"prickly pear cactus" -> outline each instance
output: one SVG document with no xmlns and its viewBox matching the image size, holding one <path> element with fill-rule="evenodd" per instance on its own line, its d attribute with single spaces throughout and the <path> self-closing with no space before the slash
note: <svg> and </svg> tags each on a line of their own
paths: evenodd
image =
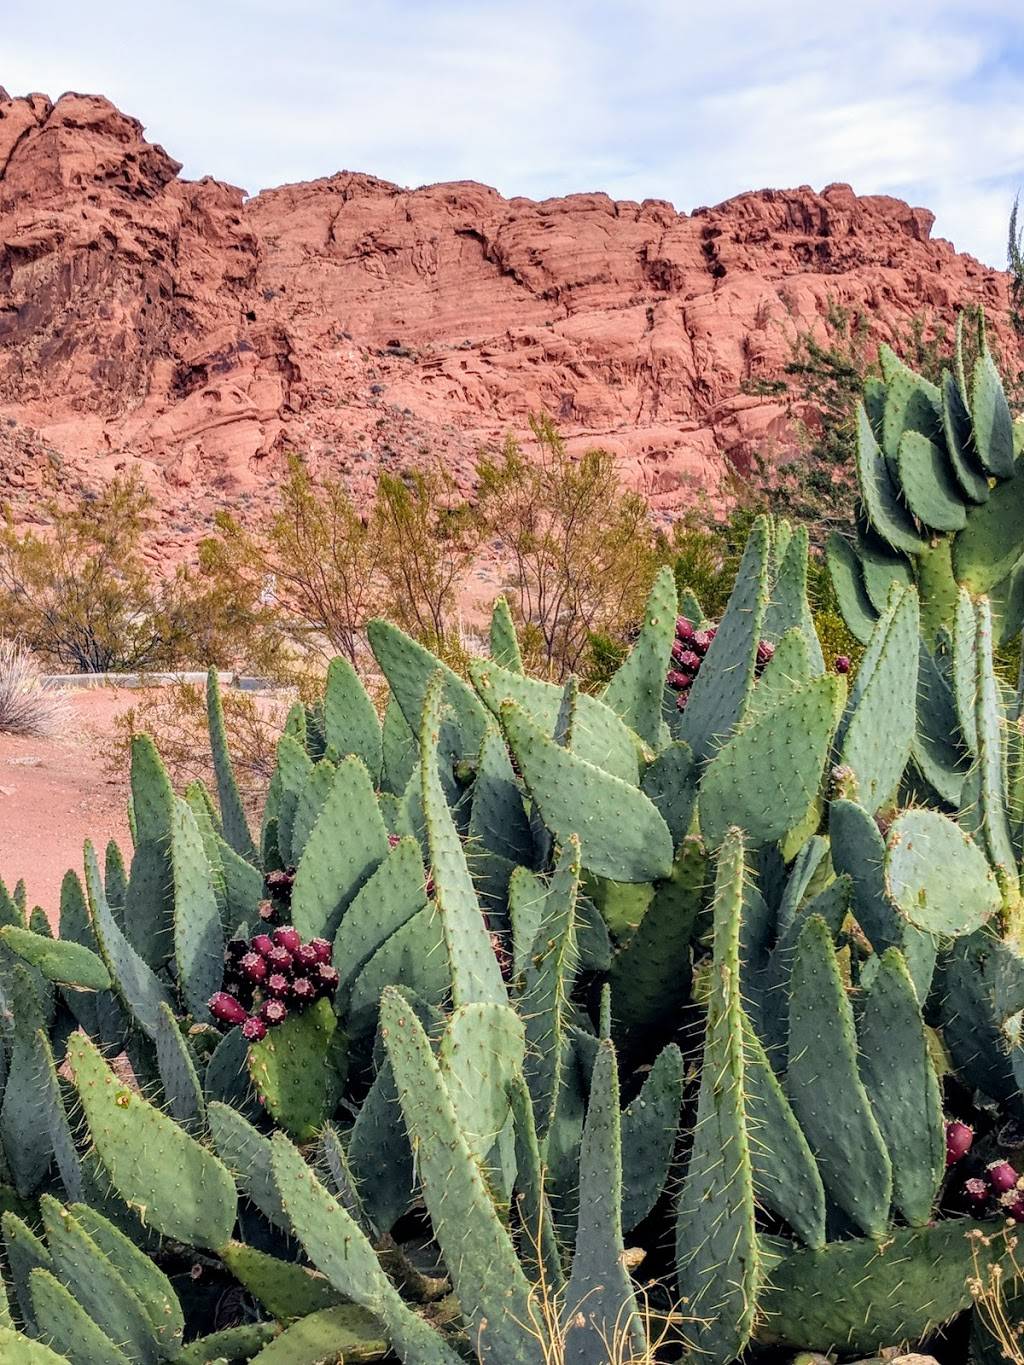
<svg viewBox="0 0 1024 1365">
<path fill-rule="evenodd" d="M 1013 639 L 1024 622 L 1024 600 L 1018 586 L 1019 562 L 1024 554 L 1024 482 L 1017 456 L 1014 425 L 1000 377 L 986 342 L 983 319 L 979 322 L 978 357 L 970 377 L 964 373 L 964 318 L 957 326 L 957 354 L 953 372 L 946 372 L 940 385 L 932 384 L 903 364 L 888 347 L 881 347 L 882 381 L 869 381 L 858 414 L 856 450 L 861 509 L 853 537 L 835 532 L 827 550 L 833 581 L 847 625 L 864 644 L 886 604 L 891 587 L 917 584 L 925 639 L 934 650 L 941 631 L 951 629 L 958 587 L 992 596 L 997 643 Z"/>
<path fill-rule="evenodd" d="M 257 837 L 232 776 L 216 679 L 207 692 L 216 795 L 197 783 L 177 797 L 151 743 L 135 742 L 130 859 L 113 847 L 64 883 L 58 938 L 0 885 L 0 1191 L 5 1204 L 0 1327 L 27 1360 L 144 1361 L 399 1359 L 416 1365 L 656 1362 L 687 1350 L 724 1365 L 768 1347 L 871 1352 L 924 1334 L 969 1308 L 968 1266 L 1005 1266 L 995 1219 L 1024 1220 L 1019 1157 L 1000 1148 L 1024 1081 L 1024 988 L 1018 859 L 1024 836 L 1022 706 L 992 665 L 1013 589 L 971 596 L 1007 553 L 1005 516 L 978 520 L 1015 482 L 997 379 L 984 353 L 969 385 L 959 375 L 934 392 L 890 360 L 862 415 L 862 524 L 830 556 L 866 648 L 856 675 L 826 671 L 807 600 L 807 534 L 763 517 L 754 527 L 728 607 L 714 626 L 665 571 L 656 579 L 633 647 L 601 696 L 527 677 L 508 605 L 495 606 L 490 652 L 462 678 L 393 626 L 375 622 L 370 639 L 392 692 L 382 722 L 349 664 L 332 664 L 323 702 L 289 713 Z M 244 1299 L 246 1319 L 222 1330 L 163 1268 L 188 1246 L 202 1272 Z M 628 1268 L 657 1250 L 647 1308 Z M 682 1294 L 684 1323 L 660 1309 Z"/>
</svg>

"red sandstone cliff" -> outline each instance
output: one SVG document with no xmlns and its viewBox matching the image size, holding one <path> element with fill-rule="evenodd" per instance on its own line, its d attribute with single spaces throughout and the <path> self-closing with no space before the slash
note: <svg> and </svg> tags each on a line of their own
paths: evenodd
<svg viewBox="0 0 1024 1365">
<path fill-rule="evenodd" d="M 215 180 L 181 181 L 179 164 L 104 98 L 80 95 L 10 99 L 0 90 L 0 492 L 29 509 L 47 469 L 67 486 L 104 479 L 128 459 L 139 460 L 163 507 L 164 544 L 186 544 L 218 505 L 244 506 L 274 483 L 287 449 L 297 449 L 365 491 L 379 466 L 411 463 L 436 453 L 468 484 L 475 449 L 545 409 L 573 441 L 604 444 L 619 454 L 624 477 L 668 513 L 692 499 L 694 484 L 714 487 L 727 458 L 742 462 L 754 448 L 782 449 L 791 438 L 784 405 L 743 391 L 782 372 L 797 328 L 824 330 L 828 301 L 864 313 L 883 338 L 923 309 L 948 320 L 962 301 L 983 301 L 998 328 L 1005 316 L 1006 277 L 930 236 L 932 214 L 887 197 L 856 197 L 848 186 L 750 193 L 688 215 L 662 201 L 616 202 L 597 192 L 537 203 L 466 181 L 409 190 L 355 172 L 265 191 L 253 197 Z"/>
</svg>

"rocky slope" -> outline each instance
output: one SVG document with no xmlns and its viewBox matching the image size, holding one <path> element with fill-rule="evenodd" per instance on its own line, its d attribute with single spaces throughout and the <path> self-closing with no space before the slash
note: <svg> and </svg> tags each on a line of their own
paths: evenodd
<svg viewBox="0 0 1024 1365">
<path fill-rule="evenodd" d="M 999 326 L 1005 314 L 1006 278 L 931 236 L 932 214 L 887 197 L 858 197 L 846 185 L 751 193 L 686 215 L 663 201 L 617 202 L 597 192 L 536 203 L 466 181 L 408 190 L 356 172 L 247 195 L 213 179 L 182 181 L 179 164 L 104 98 L 74 94 L 11 99 L 0 90 L 0 491 L 29 516 L 45 480 L 88 486 L 136 459 L 164 509 L 161 536 L 167 548 L 187 545 L 219 505 L 256 508 L 279 476 L 285 451 L 298 450 L 366 492 L 377 469 L 440 457 L 468 487 L 475 450 L 546 410 L 576 444 L 601 443 L 617 452 L 626 479 L 668 515 L 693 499 L 696 486 L 715 487 L 728 460 L 742 466 L 756 447 L 769 453 L 792 445 L 791 412 L 759 383 L 780 376 L 799 327 L 825 332 L 829 301 L 870 316 L 881 337 L 923 310 L 948 320 L 963 300 L 982 300 Z"/>
</svg>

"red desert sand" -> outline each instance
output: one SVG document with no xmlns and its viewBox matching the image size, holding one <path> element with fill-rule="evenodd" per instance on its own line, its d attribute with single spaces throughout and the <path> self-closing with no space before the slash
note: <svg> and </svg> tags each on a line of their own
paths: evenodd
<svg viewBox="0 0 1024 1365">
<path fill-rule="evenodd" d="M 61 881 L 68 867 L 82 873 L 83 841 L 89 837 L 101 853 L 110 838 L 117 839 L 128 856 L 131 848 L 127 817 L 128 776 L 126 759 L 122 774 L 114 777 L 107 770 L 107 756 L 115 739 L 114 718 L 138 700 L 138 692 L 98 688 L 68 691 L 71 715 L 66 735 L 55 740 L 0 735 L 0 868 L 9 890 L 22 877 L 26 883 L 30 906 L 41 905 L 54 925 L 57 921 Z"/>
</svg>

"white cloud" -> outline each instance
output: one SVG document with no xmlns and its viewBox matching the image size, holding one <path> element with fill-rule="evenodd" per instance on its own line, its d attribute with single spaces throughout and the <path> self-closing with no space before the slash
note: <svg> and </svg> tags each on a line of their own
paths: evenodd
<svg viewBox="0 0 1024 1365">
<path fill-rule="evenodd" d="M 86 7 L 69 0 L 8 0 L 1 81 L 11 90 L 76 88 L 102 91 L 142 120 L 191 175 L 210 173 L 250 188 L 358 168 L 410 185 L 448 178 L 479 178 L 510 194 L 548 195 L 600 188 L 620 197 L 663 197 L 686 209 L 753 188 L 846 180 L 862 193 L 894 193 L 934 209 L 937 232 L 994 264 L 1004 263 L 1007 212 L 1018 181 L 1024 177 L 1024 17 L 1018 4 L 995 0 L 863 0 L 854 8 L 813 0 L 782 0 L 770 10 L 752 0 L 720 0 L 710 7 L 691 0 L 519 0 L 374 0 L 179 0 L 175 6 L 117 0 Z"/>
</svg>

